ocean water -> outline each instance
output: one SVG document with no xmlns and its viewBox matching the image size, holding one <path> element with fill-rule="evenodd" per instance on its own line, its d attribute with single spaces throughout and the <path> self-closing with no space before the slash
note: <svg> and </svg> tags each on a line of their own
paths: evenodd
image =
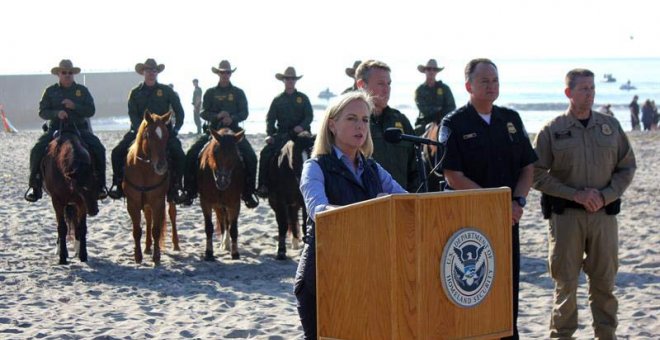
<svg viewBox="0 0 660 340">
<path fill-rule="evenodd" d="M 660 100 L 660 58 L 621 59 L 617 58 L 579 59 L 492 59 L 498 66 L 500 81 L 500 95 L 495 105 L 512 107 L 519 112 L 528 132 L 538 132 L 545 122 L 565 110 L 568 102 L 564 94 L 564 76 L 571 69 L 579 67 L 591 69 L 596 74 L 596 88 L 595 111 L 607 103 L 612 104 L 612 110 L 626 131 L 630 129 L 630 121 L 628 105 L 634 95 L 638 94 L 640 105 L 645 99 Z M 272 99 L 283 90 L 283 85 L 270 74 L 255 74 L 244 68 L 232 76 L 232 82 L 245 91 L 248 99 L 250 116 L 242 125 L 248 133 L 266 133 L 265 117 Z M 311 69 L 296 68 L 305 76 L 297 83 L 298 90 L 308 95 L 313 104 L 315 121 L 312 125 L 313 130 L 318 129 L 318 122 L 323 116 L 325 107 L 333 100 L 318 99 L 318 94 L 327 88 L 333 93 L 338 94 L 351 84 L 351 79 L 344 74 L 344 68 L 352 65 L 352 61 L 346 61 L 345 65 L 318 67 Z M 389 105 L 404 113 L 413 123 L 418 114 L 414 101 L 414 91 L 424 80 L 424 75 L 418 72 L 416 67 L 421 61 L 383 59 L 392 69 L 392 90 Z M 193 89 L 190 80 L 197 77 L 203 90 L 216 85 L 217 79 L 216 74 L 196 75 L 186 74 L 169 69 L 158 77 L 161 83 L 173 83 L 182 100 L 186 114 L 183 132 L 194 131 L 191 100 Z M 451 87 L 458 107 L 467 103 L 469 97 L 464 87 L 463 69 L 467 60 L 437 59 L 445 68 L 437 77 Z M 96 119 L 92 122 L 96 130 L 125 130 L 129 124 L 127 116 Z M 636 90 L 621 90 L 620 86 L 629 80 Z M 617 82 L 609 83 L 604 81 L 604 74 L 612 74 Z"/>
</svg>

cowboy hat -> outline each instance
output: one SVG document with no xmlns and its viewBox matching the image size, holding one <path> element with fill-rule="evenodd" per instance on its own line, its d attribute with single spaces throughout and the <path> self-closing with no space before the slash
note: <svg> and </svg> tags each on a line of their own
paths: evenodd
<svg viewBox="0 0 660 340">
<path fill-rule="evenodd" d="M 356 60 L 354 63 L 352 68 L 346 68 L 345 71 L 348 77 L 353 78 L 355 77 L 355 73 L 358 67 L 361 63 L 361 61 L 360 60 Z"/>
<path fill-rule="evenodd" d="M 276 72 L 275 78 L 279 80 L 283 80 L 286 78 L 293 78 L 297 80 L 303 77 L 301 76 L 297 76 L 296 73 L 295 68 L 294 68 L 290 66 L 288 67 L 287 67 L 283 74 L 277 73 Z"/>
<path fill-rule="evenodd" d="M 445 68 L 443 67 L 438 67 L 438 65 L 435 59 L 429 59 L 429 60 L 426 65 L 419 65 L 417 68 L 419 72 L 423 73 L 427 70 L 425 69 L 434 69 L 438 71 L 438 72 L 443 70 Z"/>
<path fill-rule="evenodd" d="M 225 60 L 222 60 L 219 64 L 218 68 L 212 67 L 212 72 L 218 74 L 221 72 L 228 72 L 233 73 L 236 69 L 237 68 L 232 69 L 230 64 L 229 61 Z"/>
<path fill-rule="evenodd" d="M 157 63 L 153 58 L 149 58 L 143 63 L 137 63 L 135 67 L 135 71 L 139 74 L 142 75 L 144 74 L 144 70 L 147 68 L 153 69 L 158 71 L 158 73 L 162 72 L 164 70 L 165 66 L 164 64 L 157 64 Z"/>
<path fill-rule="evenodd" d="M 81 69 L 77 67 L 73 67 L 73 65 L 71 61 L 67 59 L 64 59 L 60 61 L 59 66 L 51 68 L 51 72 L 53 75 L 57 75 L 63 70 L 69 70 L 74 73 L 72 74 L 76 74 L 80 73 Z"/>
</svg>

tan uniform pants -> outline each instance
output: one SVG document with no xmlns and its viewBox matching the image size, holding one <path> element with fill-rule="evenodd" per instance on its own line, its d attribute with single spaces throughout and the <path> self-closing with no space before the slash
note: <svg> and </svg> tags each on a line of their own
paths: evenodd
<svg viewBox="0 0 660 340">
<path fill-rule="evenodd" d="M 589 287 L 589 300 L 594 322 L 593 326 L 596 339 L 616 339 L 615 331 L 618 323 L 617 318 L 618 301 L 613 294 L 615 279 L 618 268 L 618 224 L 615 216 L 608 215 L 602 210 L 596 213 L 588 213 L 583 210 L 567 208 L 562 215 L 552 213 L 548 237 L 549 243 L 549 265 L 551 275 L 555 282 L 554 303 L 550 324 L 551 338 L 570 339 L 578 326 L 576 294 L 579 274 L 582 268 L 587 275 Z"/>
</svg>

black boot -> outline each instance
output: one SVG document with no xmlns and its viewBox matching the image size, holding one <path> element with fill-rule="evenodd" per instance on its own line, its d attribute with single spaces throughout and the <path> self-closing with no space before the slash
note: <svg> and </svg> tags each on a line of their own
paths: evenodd
<svg viewBox="0 0 660 340">
<path fill-rule="evenodd" d="M 108 197 L 108 191 L 106 186 L 105 183 L 106 178 L 104 172 L 103 174 L 100 170 L 97 174 L 97 179 L 99 183 L 98 200 L 102 200 Z"/>
<path fill-rule="evenodd" d="M 263 183 L 261 184 L 260 184 L 256 191 L 256 195 L 261 198 L 268 198 L 268 187 Z"/>
<path fill-rule="evenodd" d="M 120 177 L 116 177 L 114 178 L 113 179 L 113 183 L 108 192 L 108 196 L 109 196 L 113 199 L 119 199 L 123 197 L 124 195 L 122 187 L 122 181 Z"/>
<path fill-rule="evenodd" d="M 35 174 L 31 174 L 29 182 L 29 187 L 24 195 L 24 199 L 29 202 L 35 202 L 41 198 L 43 194 L 42 189 L 42 183 L 39 173 Z"/>
<path fill-rule="evenodd" d="M 24 196 L 25 200 L 29 202 L 35 202 L 41 198 L 42 198 L 43 192 L 42 194 L 42 189 L 40 185 L 34 185 L 29 187 Z"/>
<path fill-rule="evenodd" d="M 242 193 L 242 198 L 247 208 L 251 209 L 256 208 L 259 204 L 258 199 L 254 193 L 254 190 L 244 190 L 243 195 Z"/>
<path fill-rule="evenodd" d="M 184 186 L 186 195 L 186 199 L 181 203 L 185 206 L 191 206 L 194 200 L 197 196 L 197 192 L 196 188 L 197 188 L 196 180 L 195 176 L 191 173 L 186 173 L 184 177 Z"/>
<path fill-rule="evenodd" d="M 184 190 L 181 184 L 181 175 L 176 175 L 174 183 L 170 184 L 170 189 L 168 193 L 168 197 L 176 204 L 182 204 L 188 201 L 188 196 Z"/>
</svg>

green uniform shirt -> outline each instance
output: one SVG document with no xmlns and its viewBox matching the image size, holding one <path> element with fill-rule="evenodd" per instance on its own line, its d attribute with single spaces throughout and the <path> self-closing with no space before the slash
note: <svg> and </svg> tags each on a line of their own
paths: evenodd
<svg viewBox="0 0 660 340">
<path fill-rule="evenodd" d="M 575 118 L 567 112 L 555 118 L 545 125 L 536 137 L 535 144 L 535 150 L 539 158 L 535 165 L 533 188 L 550 195 L 572 201 L 576 191 L 586 188 L 594 188 L 600 191 L 605 200 L 605 204 L 609 204 L 619 198 L 632 181 L 636 167 L 635 156 L 625 133 L 617 120 L 611 117 L 592 111 L 586 128 Z"/>
<path fill-rule="evenodd" d="M 420 85 L 415 92 L 415 102 L 420 112 L 415 125 L 418 126 L 426 126 L 427 123 L 435 122 L 439 123 L 446 114 L 456 110 L 456 105 L 453 95 L 449 87 L 441 81 L 436 81 L 434 86 L 430 87 L 425 83 Z"/>
<path fill-rule="evenodd" d="M 70 87 L 66 88 L 62 87 L 59 83 L 52 85 L 45 90 L 39 105 L 39 116 L 45 120 L 49 120 L 49 126 L 52 128 L 58 128 L 59 124 L 58 113 L 63 110 L 68 113 L 68 120 L 73 123 L 81 129 L 88 129 L 86 119 L 95 115 L 95 107 L 93 99 L 90 93 L 86 87 L 74 82 Z M 62 102 L 64 99 L 68 99 L 75 103 L 75 109 L 67 109 Z"/>
<path fill-rule="evenodd" d="M 204 95 L 203 102 L 203 109 L 200 115 L 211 124 L 211 128 L 215 130 L 222 128 L 221 121 L 217 119 L 217 114 L 223 111 L 228 112 L 232 120 L 230 127 L 234 131 L 240 130 L 238 123 L 244 121 L 248 116 L 248 105 L 245 93 L 242 89 L 234 86 L 230 83 L 227 87 L 216 86 L 207 90 Z"/>
<path fill-rule="evenodd" d="M 175 120 L 174 131 L 178 132 L 184 123 L 184 111 L 178 96 L 171 87 L 158 83 L 153 86 L 148 86 L 142 83 L 130 91 L 128 103 L 128 112 L 131 123 L 131 130 L 137 131 L 143 119 L 145 111 L 148 110 L 152 113 L 159 115 L 165 114 L 173 109 L 175 116 Z"/>
<path fill-rule="evenodd" d="M 291 94 L 284 92 L 274 98 L 272 102 L 266 118 L 267 124 L 267 135 L 271 136 L 277 134 L 287 133 L 293 130 L 294 127 L 300 125 L 305 131 L 310 131 L 310 126 L 313 119 L 313 110 L 310 102 L 307 96 L 303 93 L 296 90 Z"/>
<path fill-rule="evenodd" d="M 414 147 L 412 143 L 405 141 L 398 143 L 392 143 L 386 142 L 383 136 L 384 131 L 388 128 L 395 127 L 401 129 L 404 134 L 414 135 L 412 127 L 407 117 L 397 110 L 393 109 L 388 106 L 383 111 L 381 115 L 377 117 L 372 114 L 370 121 L 370 130 L 374 146 L 373 158 L 386 170 L 388 171 L 397 182 L 409 192 L 415 193 L 419 184 L 419 177 L 416 162 Z"/>
<path fill-rule="evenodd" d="M 195 86 L 195 88 L 193 94 L 192 105 L 197 106 L 198 102 L 201 104 L 202 96 L 202 90 L 199 86 Z"/>
</svg>

